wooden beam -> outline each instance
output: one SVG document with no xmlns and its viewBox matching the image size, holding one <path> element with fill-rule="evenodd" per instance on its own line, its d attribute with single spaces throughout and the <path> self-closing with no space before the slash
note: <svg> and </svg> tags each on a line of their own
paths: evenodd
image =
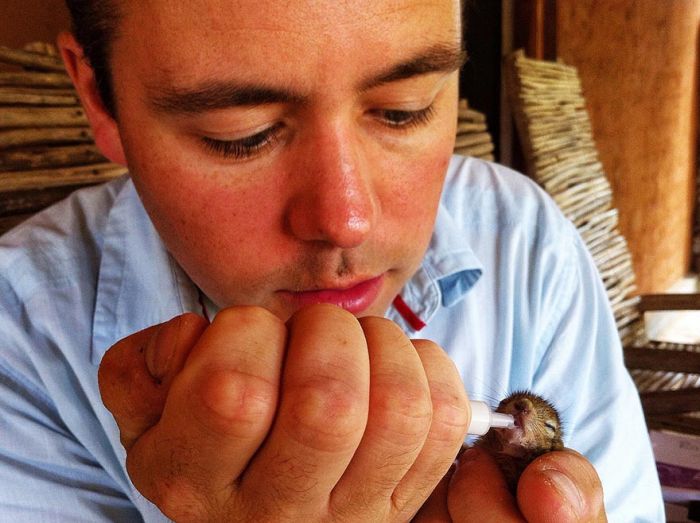
<svg viewBox="0 0 700 523">
<path fill-rule="evenodd" d="M 693 293 L 681 294 L 672 294 L 648 294 L 640 296 L 639 309 L 641 312 L 652 311 L 691 310 L 700 310 L 700 294 Z"/>
<path fill-rule="evenodd" d="M 545 60 L 556 60 L 556 0 L 514 0 L 512 5 L 514 18 L 513 31 L 513 49 L 523 48 L 527 57 Z"/>
<path fill-rule="evenodd" d="M 696 417 L 685 416 L 681 415 L 660 415 L 658 416 L 647 416 L 646 418 L 647 424 L 650 429 L 663 430 L 670 430 L 687 434 L 700 435 L 700 419 Z"/>
<path fill-rule="evenodd" d="M 646 416 L 680 414 L 690 412 L 700 411 L 700 388 L 684 388 L 677 390 L 644 392 L 640 394 L 643 409 Z"/>
<path fill-rule="evenodd" d="M 5 105 L 24 105 L 47 106 L 67 106 L 80 107 L 80 101 L 75 91 L 59 89 L 41 89 L 21 87 L 0 87 L 0 104 Z"/>
<path fill-rule="evenodd" d="M 77 127 L 55 127 L 45 128 L 41 127 L 37 128 L 5 129 L 0 129 L 0 150 L 17 147 L 52 144 L 71 143 L 88 143 L 93 141 L 92 134 L 90 128 L 86 126 L 81 126 Z"/>
<path fill-rule="evenodd" d="M 0 151 L 0 172 L 0 180 L 4 177 L 6 172 L 11 171 L 42 169 L 75 165 L 82 165 L 103 163 L 108 161 L 102 155 L 95 144 L 79 144 L 75 145 L 56 147 L 35 147 L 16 150 Z"/>
<path fill-rule="evenodd" d="M 59 72 L 65 72 L 65 68 L 61 59 L 50 55 L 10 48 L 4 46 L 0 46 L 0 62 L 14 65 L 18 65 L 39 70 Z"/>
<path fill-rule="evenodd" d="M 126 172 L 126 168 L 112 163 L 105 163 L 101 164 L 51 169 L 0 173 L 0 193 L 31 189 L 54 187 L 68 185 L 76 185 L 103 182 L 118 177 Z"/>
<path fill-rule="evenodd" d="M 0 86 L 29 87 L 72 88 L 72 83 L 68 75 L 64 73 L 52 72 L 45 73 L 30 71 L 22 72 L 0 72 Z"/>
<path fill-rule="evenodd" d="M 681 350 L 667 350 L 635 347 L 624 349 L 624 358 L 626 367 L 630 369 L 659 370 L 664 371 L 690 373 L 695 373 L 700 374 L 700 353 Z"/>
<path fill-rule="evenodd" d="M 53 127 L 64 127 L 87 126 L 88 122 L 83 109 L 79 107 L 71 108 L 35 108 L 13 107 L 0 107 L 0 128 Z"/>
</svg>

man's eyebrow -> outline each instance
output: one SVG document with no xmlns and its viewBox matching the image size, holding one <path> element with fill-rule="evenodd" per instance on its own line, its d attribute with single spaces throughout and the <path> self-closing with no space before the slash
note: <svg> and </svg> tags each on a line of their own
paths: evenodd
<svg viewBox="0 0 700 523">
<path fill-rule="evenodd" d="M 361 83 L 361 90 L 365 91 L 384 84 L 434 72 L 451 72 L 459 69 L 467 62 L 467 53 L 459 45 L 437 44 L 404 61 L 398 63 Z"/>
<path fill-rule="evenodd" d="M 270 104 L 303 104 L 307 102 L 307 97 L 293 91 L 262 85 L 249 84 L 223 80 L 208 80 L 191 87 L 167 86 L 148 86 L 147 91 L 150 105 L 159 112 L 171 114 L 192 114 L 241 106 L 256 106 Z M 437 44 L 404 61 L 400 62 L 362 82 L 359 89 L 363 91 L 388 83 L 434 72 L 450 72 L 458 69 L 466 62 L 467 56 L 459 45 Z"/>
<path fill-rule="evenodd" d="M 209 80 L 192 87 L 151 87 L 147 88 L 150 105 L 157 111 L 172 114 L 192 114 L 240 106 L 254 106 L 279 103 L 292 104 L 300 104 L 305 102 L 305 96 L 287 90 L 268 87 L 263 85 L 241 84 L 231 81 Z"/>
</svg>

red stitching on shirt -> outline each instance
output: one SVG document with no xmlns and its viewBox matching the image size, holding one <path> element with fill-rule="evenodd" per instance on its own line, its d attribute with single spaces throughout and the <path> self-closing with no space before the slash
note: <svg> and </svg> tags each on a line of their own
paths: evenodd
<svg viewBox="0 0 700 523">
<path fill-rule="evenodd" d="M 414 330 L 421 330 L 427 324 L 421 320 L 411 309 L 405 302 L 400 295 L 397 295 L 393 301 L 393 304 L 396 309 Z"/>
</svg>

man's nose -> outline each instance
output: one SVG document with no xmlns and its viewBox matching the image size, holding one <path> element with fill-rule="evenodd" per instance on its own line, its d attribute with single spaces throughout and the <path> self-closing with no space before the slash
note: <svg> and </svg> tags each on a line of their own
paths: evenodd
<svg viewBox="0 0 700 523">
<path fill-rule="evenodd" d="M 338 126 L 332 128 L 325 128 L 305 140 L 301 153 L 305 157 L 296 163 L 298 171 L 292 176 L 301 180 L 287 210 L 288 227 L 294 236 L 305 241 L 321 241 L 335 247 L 350 248 L 358 246 L 366 240 L 376 225 L 379 207 L 372 166 L 368 165 L 364 150 L 352 131 Z"/>
</svg>

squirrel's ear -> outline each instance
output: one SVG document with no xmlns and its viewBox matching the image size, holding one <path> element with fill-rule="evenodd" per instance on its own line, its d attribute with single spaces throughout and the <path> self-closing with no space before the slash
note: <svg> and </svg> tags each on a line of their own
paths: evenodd
<svg viewBox="0 0 700 523">
<path fill-rule="evenodd" d="M 106 108 L 100 95 L 93 70 L 81 47 L 70 32 L 64 32 L 59 35 L 57 42 L 63 61 L 81 100 L 92 130 L 95 143 L 105 157 L 111 161 L 125 166 L 126 162 L 117 122 Z"/>
</svg>

